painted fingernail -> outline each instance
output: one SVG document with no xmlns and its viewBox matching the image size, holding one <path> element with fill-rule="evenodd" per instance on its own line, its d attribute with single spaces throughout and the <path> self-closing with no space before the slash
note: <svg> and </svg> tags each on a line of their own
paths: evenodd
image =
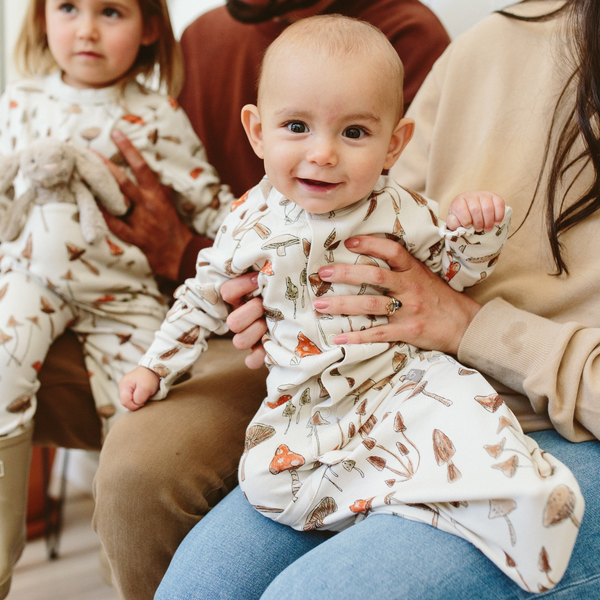
<svg viewBox="0 0 600 600">
<path fill-rule="evenodd" d="M 332 276 L 333 272 L 333 268 L 331 267 L 324 267 L 318 270 L 318 272 L 321 279 L 324 279 Z"/>
<path fill-rule="evenodd" d="M 315 299 L 313 303 L 314 308 L 319 309 L 325 309 L 329 307 L 329 300 L 327 299 Z"/>
<path fill-rule="evenodd" d="M 348 341 L 348 339 L 346 335 L 339 335 L 335 337 L 333 341 L 336 345 L 342 345 L 347 343 Z"/>
</svg>

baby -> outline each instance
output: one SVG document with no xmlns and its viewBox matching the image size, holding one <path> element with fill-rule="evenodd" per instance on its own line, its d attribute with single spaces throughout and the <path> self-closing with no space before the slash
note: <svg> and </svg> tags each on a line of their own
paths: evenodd
<svg viewBox="0 0 600 600">
<path fill-rule="evenodd" d="M 268 49 L 262 66 L 257 104 L 242 109 L 242 121 L 255 153 L 265 161 L 266 178 L 235 203 L 212 248 L 199 253 L 196 275 L 177 290 L 175 303 L 139 366 L 120 381 L 120 401 L 133 411 L 151 398 L 164 398 L 171 384 L 196 361 L 210 332 L 225 333 L 228 308 L 218 293 L 222 282 L 250 270 L 259 271 L 258 281 L 269 330 L 263 341 L 269 367 L 268 394 L 248 428 L 239 473 L 240 486 L 253 506 L 270 518 L 299 530 L 324 529 L 339 531 L 373 513 L 389 513 L 429 523 L 471 541 L 525 590 L 536 591 L 554 586 L 566 569 L 583 509 L 583 498 L 570 471 L 523 434 L 517 420 L 484 378 L 443 353 L 401 344 L 336 345 L 337 334 L 376 326 L 385 320 L 374 316 L 331 316 L 315 312 L 312 301 L 334 293 L 333 287 L 319 278 L 318 269 L 330 262 L 353 262 L 356 258 L 342 242 L 353 235 L 379 235 L 394 239 L 459 291 L 490 275 L 507 235 L 510 212 L 500 197 L 488 192 L 463 193 L 452 202 L 446 225 L 439 220 L 435 203 L 402 188 L 381 173 L 392 166 L 412 136 L 414 123 L 402 116 L 402 65 L 392 46 L 376 27 L 335 15 L 304 19 L 289 27 Z M 368 286 L 336 286 L 335 294 L 366 293 Z M 402 302 L 390 295 L 388 314 L 401 310 Z M 380 265 L 374 257 L 358 256 L 358 263 Z"/>
</svg>

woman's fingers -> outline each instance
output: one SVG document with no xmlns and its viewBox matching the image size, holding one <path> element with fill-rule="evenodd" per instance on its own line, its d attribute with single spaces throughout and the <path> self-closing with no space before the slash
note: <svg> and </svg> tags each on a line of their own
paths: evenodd
<svg viewBox="0 0 600 600">
<path fill-rule="evenodd" d="M 258 289 L 258 273 L 247 273 L 231 279 L 222 284 L 220 292 L 224 300 L 235 308 L 241 306 L 245 301 L 247 295 Z"/>
<path fill-rule="evenodd" d="M 346 244 L 352 251 L 386 260 L 391 269 L 360 265 L 348 265 L 332 264 L 319 270 L 320 277 L 325 281 L 367 286 L 365 294 L 350 296 L 331 296 L 316 299 L 313 304 L 318 312 L 339 315 L 371 314 L 388 316 L 388 323 L 364 330 L 351 332 L 337 336 L 335 344 L 402 341 L 426 349 L 435 349 L 455 354 L 464 333 L 481 306 L 466 295 L 456 292 L 422 263 L 414 258 L 399 243 L 386 239 L 363 236 L 349 239 Z M 401 301 L 402 307 L 389 314 L 388 307 L 391 297 Z M 378 295 L 375 290 L 383 290 Z"/>
</svg>

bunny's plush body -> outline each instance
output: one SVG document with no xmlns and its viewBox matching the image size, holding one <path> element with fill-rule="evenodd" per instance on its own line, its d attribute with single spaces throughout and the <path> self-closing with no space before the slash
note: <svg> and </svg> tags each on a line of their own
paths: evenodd
<svg viewBox="0 0 600 600">
<path fill-rule="evenodd" d="M 127 206 L 115 180 L 108 169 L 97 156 L 90 152 L 80 150 L 65 142 L 43 137 L 22 151 L 0 158 L 0 194 L 6 195 L 12 187 L 18 173 L 30 186 L 25 192 L 8 205 L 0 223 L 0 241 L 14 240 L 20 232 L 25 218 L 33 204 L 41 205 L 53 202 L 62 202 L 76 204 L 79 210 L 80 220 L 83 237 L 89 244 L 97 241 L 100 236 L 107 233 L 107 227 L 101 212 L 96 204 L 95 197 L 99 199 L 108 211 L 116 216 L 126 214 Z"/>
</svg>

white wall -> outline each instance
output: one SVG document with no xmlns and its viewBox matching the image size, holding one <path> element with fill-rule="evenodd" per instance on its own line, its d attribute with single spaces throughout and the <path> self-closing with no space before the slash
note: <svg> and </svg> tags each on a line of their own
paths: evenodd
<svg viewBox="0 0 600 600">
<path fill-rule="evenodd" d="M 514 2 L 514 0 L 421 0 L 436 12 L 453 39 L 487 14 Z M 12 64 L 12 52 L 28 2 L 24 0 L 0 0 L 0 92 L 6 83 L 16 78 L 17 74 Z M 224 4 L 224 0 L 168 0 L 175 34 L 178 38 L 187 25 L 199 15 L 212 8 Z"/>
</svg>

